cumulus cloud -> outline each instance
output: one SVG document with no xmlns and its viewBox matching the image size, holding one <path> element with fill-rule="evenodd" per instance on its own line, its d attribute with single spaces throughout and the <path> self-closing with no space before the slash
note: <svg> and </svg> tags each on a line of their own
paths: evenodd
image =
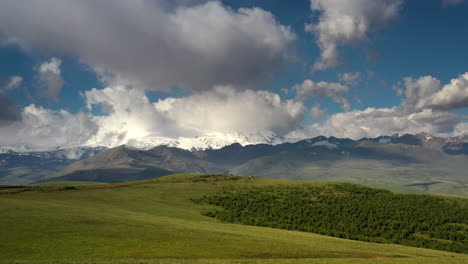
<svg viewBox="0 0 468 264">
<path fill-rule="evenodd" d="M 450 110 L 468 107 L 468 72 L 455 79 L 452 79 L 450 83 L 441 88 L 438 92 L 431 96 L 428 103 L 431 108 L 442 110 Z"/>
<path fill-rule="evenodd" d="M 292 140 L 308 138 L 320 135 L 354 138 L 374 137 L 396 133 L 417 133 L 425 131 L 438 135 L 449 136 L 468 133 L 467 117 L 447 111 L 466 106 L 466 83 L 468 74 L 463 74 L 442 87 L 440 81 L 430 76 L 423 76 L 419 78 L 405 78 L 402 83 L 402 104 L 391 108 L 370 108 L 334 114 L 325 120 L 326 110 L 316 104 L 307 111 L 303 99 L 311 96 L 315 98 L 342 97 L 350 89 L 337 83 L 316 83 L 309 80 L 295 87 L 298 96 L 293 99 L 284 99 L 278 94 L 267 91 L 241 90 L 228 86 L 216 86 L 213 90 L 194 93 L 180 98 L 171 97 L 152 102 L 143 90 L 121 85 L 113 85 L 103 89 L 92 89 L 83 93 L 86 104 L 86 113 L 73 114 L 63 110 L 49 110 L 33 105 L 28 106 L 18 112 L 15 104 L 4 94 L 0 94 L 0 146 L 25 146 L 37 150 L 87 145 L 112 147 L 124 144 L 143 147 L 156 143 L 167 143 L 190 149 L 198 139 L 221 140 L 220 147 L 234 142 L 251 143 L 266 143 L 271 138 L 282 137 Z M 312 124 L 306 124 L 303 117 L 306 113 L 311 115 L 314 121 Z"/>
<path fill-rule="evenodd" d="M 99 128 L 95 136 L 89 140 L 88 144 L 95 145 L 114 146 L 122 144 L 137 145 L 141 146 L 141 141 L 169 141 L 174 140 L 179 142 L 190 141 L 190 139 L 206 137 L 215 138 L 229 144 L 240 139 L 254 135 L 282 136 L 302 125 L 305 108 L 302 103 L 292 100 L 284 100 L 277 94 L 266 91 L 238 90 L 228 86 L 219 86 L 210 91 L 199 92 L 182 98 L 168 98 L 152 103 L 142 90 L 129 88 L 124 86 L 113 86 L 103 89 L 93 89 L 85 93 L 88 109 L 106 105 L 107 113 L 93 118 Z M 190 148 L 193 141 L 187 143 L 185 147 Z M 246 138 L 246 143 L 250 143 Z"/>
<path fill-rule="evenodd" d="M 16 43 L 29 50 L 40 50 L 58 54 L 64 54 L 76 56 L 97 71 L 106 82 L 128 84 L 144 89 L 165 90 L 178 86 L 200 90 L 210 89 L 215 85 L 226 85 L 245 86 L 268 78 L 289 61 L 290 44 L 294 42 L 295 36 L 288 27 L 281 25 L 271 13 L 259 8 L 242 8 L 234 10 L 218 2 L 189 1 L 191 4 L 175 6 L 168 1 L 137 0 L 133 1 L 117 0 L 90 1 L 84 0 L 42 0 L 25 2 L 13 0 L 6 0 L 0 2 L 0 30 L 10 42 Z"/>
<path fill-rule="evenodd" d="M 158 101 L 155 106 L 158 111 L 164 113 L 172 120 L 183 128 L 198 131 L 203 134 L 208 134 L 216 132 L 227 133 L 238 132 L 242 134 L 250 134 L 260 132 L 272 132 L 277 135 L 283 135 L 303 122 L 304 107 L 302 103 L 292 100 L 284 100 L 277 94 L 266 91 L 255 91 L 249 90 L 241 91 L 237 91 L 231 87 L 216 87 L 214 91 L 197 94 L 182 98 L 170 98 Z"/>
<path fill-rule="evenodd" d="M 390 135 L 394 133 L 411 133 L 416 134 L 425 131 L 438 135 L 447 136 L 457 135 L 467 133 L 467 131 L 462 128 L 466 128 L 465 117 L 445 112 L 438 112 L 427 109 L 417 113 L 410 114 L 406 114 L 400 111 L 397 106 L 392 108 L 368 108 L 364 110 L 356 110 L 332 115 L 328 120 L 321 124 L 315 123 L 308 127 L 291 132 L 287 137 L 294 138 L 306 138 L 321 135 L 357 139 L 365 137 L 377 137 L 383 135 Z"/>
<path fill-rule="evenodd" d="M 180 98 L 168 98 L 151 103 L 143 92 L 137 89 L 131 89 L 121 86 L 116 86 L 99 90 L 94 89 L 85 93 L 89 108 L 105 103 L 112 109 L 107 115 L 97 116 L 93 119 L 99 126 L 99 130 L 94 138 L 94 145 L 111 145 L 126 144 L 137 141 L 143 138 L 170 138 L 176 140 L 183 138 L 210 137 L 214 136 L 222 138 L 232 134 L 246 135 L 259 134 L 264 134 L 282 136 L 302 124 L 305 109 L 302 103 L 291 100 L 284 100 L 277 94 L 266 91 L 255 91 L 249 90 L 239 91 L 231 87 L 217 87 L 213 90 L 194 94 Z"/>
<path fill-rule="evenodd" d="M 23 82 L 23 78 L 19 76 L 11 76 L 3 87 L 0 88 L 0 92 L 1 90 L 5 91 L 9 91 L 14 90 L 20 87 L 21 86 Z"/>
<path fill-rule="evenodd" d="M 315 82 L 311 80 L 305 80 L 302 84 L 298 84 L 294 86 L 297 94 L 297 99 L 303 101 L 310 97 L 317 99 L 323 99 L 327 97 L 331 97 L 336 103 L 340 103 L 345 111 L 348 111 L 350 108 L 350 104 L 348 100 L 343 96 L 349 91 L 349 87 L 339 83 L 321 82 Z"/>
<path fill-rule="evenodd" d="M 464 122 L 460 123 L 455 127 L 454 132 L 453 134 L 456 135 L 468 135 L 468 122 Z"/>
<path fill-rule="evenodd" d="M 398 93 L 405 96 L 402 106 L 406 112 L 414 112 L 426 108 L 428 104 L 429 98 L 439 91 L 441 88 L 441 81 L 431 76 L 424 76 L 416 79 L 410 77 L 404 78 L 403 81 L 405 87 L 404 89 L 400 89 Z"/>
<path fill-rule="evenodd" d="M 81 112 L 75 115 L 64 110 L 55 111 L 32 105 L 25 107 L 21 114 L 22 120 L 0 129 L 0 145 L 7 146 L 13 146 L 20 149 L 24 146 L 33 150 L 49 150 L 58 147 L 73 147 L 86 145 L 115 147 L 122 144 L 126 144 L 133 140 L 150 136 L 178 136 L 181 130 L 165 120 L 156 110 L 143 91 L 122 86 L 114 86 L 103 89 L 93 89 L 85 92 L 84 96 L 87 103 L 87 113 Z M 98 113 L 101 109 L 101 114 L 90 114 L 93 112 Z"/>
<path fill-rule="evenodd" d="M 313 71 L 320 71 L 337 66 L 343 63 L 339 53 L 339 47 L 348 44 L 355 44 L 365 42 L 369 40 L 368 35 L 390 24 L 398 15 L 403 0 L 356 0 L 352 1 L 344 0 L 311 0 L 311 10 L 319 13 L 318 23 L 307 24 L 305 28 L 307 32 L 315 33 L 317 39 L 317 43 L 321 51 L 321 58 L 313 65 Z"/>
<path fill-rule="evenodd" d="M 221 141 L 220 147 L 234 142 L 253 143 L 264 143 L 266 139 L 284 136 L 292 130 L 303 125 L 305 108 L 302 102 L 282 99 L 279 95 L 268 91 L 240 90 L 227 86 L 219 86 L 210 91 L 201 92 L 180 98 L 172 98 L 161 99 L 156 102 L 151 102 L 143 90 L 121 85 L 115 85 L 102 89 L 93 89 L 83 93 L 86 104 L 86 113 L 73 114 L 63 110 L 55 111 L 32 105 L 23 108 L 18 120 L 2 111 L 1 119 L 18 121 L 5 123 L 0 132 L 0 146 L 13 146 L 20 149 L 24 146 L 32 150 L 50 150 L 58 147 L 95 146 L 113 147 L 124 144 L 141 147 L 151 146 L 155 144 L 179 142 L 178 146 L 190 149 L 198 137 Z M 5 98 L 0 96 L 0 106 L 7 106 Z"/>
<path fill-rule="evenodd" d="M 316 121 L 320 121 L 324 120 L 327 111 L 326 109 L 322 109 L 321 110 L 320 105 L 313 105 L 315 106 L 311 107 L 310 112 L 312 119 Z"/>
<path fill-rule="evenodd" d="M 303 124 L 303 117 L 305 110 L 303 103 L 293 100 L 284 100 L 277 94 L 271 92 L 247 90 L 241 91 L 229 86 L 219 86 L 210 91 L 206 91 L 179 98 L 168 98 L 152 103 L 141 89 L 135 89 L 124 86 L 111 86 L 104 89 L 93 89 L 84 93 L 88 110 L 106 112 L 91 118 L 99 126 L 94 136 L 89 139 L 87 144 L 94 145 L 115 146 L 123 144 L 142 146 L 142 141 L 156 142 L 167 141 L 174 141 L 183 142 L 194 138 L 209 137 L 224 140 L 226 144 L 254 135 L 283 136 Z M 190 148 L 192 142 L 188 142 L 186 147 Z M 246 138 L 245 143 L 250 143 Z"/>
<path fill-rule="evenodd" d="M 5 146 L 14 146 L 18 147 L 25 146 L 34 150 L 49 150 L 58 147 L 66 146 L 71 147 L 84 145 L 96 132 L 98 127 L 91 119 L 89 115 L 84 113 L 72 114 L 64 110 L 55 111 L 46 109 L 33 105 L 29 105 L 23 109 L 21 115 L 22 119 L 21 122 L 16 122 L 4 127 L 0 131 L 0 145 Z"/>
<path fill-rule="evenodd" d="M 62 63 L 60 59 L 54 57 L 49 60 L 43 63 L 37 68 L 38 77 L 41 88 L 40 95 L 50 100 L 57 102 L 59 97 L 60 91 L 64 84 L 64 82 L 61 76 L 61 71 L 60 67 Z"/>
<path fill-rule="evenodd" d="M 352 72 L 348 73 L 344 73 L 339 75 L 339 80 L 347 85 L 353 86 L 358 84 L 362 77 L 363 79 L 363 74 L 359 72 Z"/>
<path fill-rule="evenodd" d="M 321 135 L 352 138 L 357 139 L 364 137 L 374 137 L 396 133 L 417 133 L 424 131 L 443 136 L 452 136 L 468 133 L 468 116 L 447 112 L 451 110 L 468 107 L 468 72 L 454 79 L 449 83 L 443 86 L 438 79 L 431 76 L 424 76 L 417 78 L 404 78 L 402 82 L 403 87 L 397 88 L 398 94 L 404 97 L 400 105 L 390 108 L 368 108 L 364 110 L 355 110 L 348 112 L 335 114 L 323 123 L 315 123 L 305 128 L 301 128 L 291 132 L 287 137 L 294 138 L 306 138 Z"/>
<path fill-rule="evenodd" d="M 402 108 L 407 112 L 413 112 L 425 109 L 430 109 L 444 111 L 448 111 L 468 107 L 468 73 L 465 73 L 454 79 L 453 78 L 449 84 L 444 85 L 437 79 L 431 76 L 423 76 L 416 79 L 409 77 L 403 79 L 404 88 L 397 88 L 397 94 L 406 96 L 402 103 Z"/>
<path fill-rule="evenodd" d="M 467 117 L 430 107 L 414 108 L 410 111 L 405 105 L 405 100 L 413 100 L 419 93 L 428 98 L 436 98 L 425 92 L 421 92 L 419 86 L 429 87 L 437 81 L 424 76 L 418 79 L 407 80 L 410 91 L 402 91 L 408 96 L 401 105 L 390 108 L 370 108 L 334 114 L 325 120 L 326 111 L 317 104 L 310 108 L 308 112 L 316 122 L 306 125 L 303 117 L 307 110 L 302 101 L 297 99 L 285 100 L 278 94 L 267 91 L 240 90 L 227 86 L 219 86 L 210 91 L 199 92 L 180 98 L 165 98 L 152 103 L 143 90 L 121 85 L 116 85 L 101 89 L 94 89 L 84 92 L 88 112 L 75 114 L 63 110 L 55 111 L 32 105 L 23 108 L 20 118 L 9 118 L 10 122 L 4 124 L 0 130 L 0 146 L 27 146 L 33 149 L 52 149 L 56 147 L 69 147 L 85 145 L 114 147 L 123 144 L 142 147 L 156 143 L 167 143 L 190 149 L 198 139 L 220 140 L 220 147 L 234 142 L 251 143 L 268 143 L 269 138 L 282 137 L 292 140 L 308 138 L 320 135 L 354 138 L 371 137 L 396 133 L 417 133 L 425 131 L 438 135 L 450 136 L 467 133 Z M 4 97 L 0 96 L 0 106 L 5 106 Z M 328 96 L 314 90 L 312 94 Z M 453 81 L 444 87 L 456 85 Z M 443 90 L 434 89 L 436 95 Z M 340 91 L 344 89 L 334 89 Z"/>
<path fill-rule="evenodd" d="M 112 146 L 116 146 L 147 137 L 171 137 L 176 138 L 180 136 L 190 136 L 189 132 L 185 131 L 159 113 L 143 91 L 139 89 L 132 89 L 121 85 L 117 85 L 101 89 L 93 89 L 84 93 L 88 110 L 100 110 L 104 114 L 94 116 L 93 119 L 99 128 L 90 143 L 94 145 Z"/>
</svg>

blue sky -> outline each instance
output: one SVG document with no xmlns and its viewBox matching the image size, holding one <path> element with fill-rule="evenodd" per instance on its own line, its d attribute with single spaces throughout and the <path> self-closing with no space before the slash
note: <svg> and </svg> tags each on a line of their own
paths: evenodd
<svg viewBox="0 0 468 264">
<path fill-rule="evenodd" d="M 68 2 L 52 7 L 54 1 L 42 0 L 35 3 L 5 1 L 0 8 L 13 15 L 0 14 L 0 82 L 2 99 L 10 105 L 17 104 L 18 120 L 11 117 L 11 108 L 0 108 L 6 121 L 0 124 L 6 139 L 0 145 L 34 144 L 36 137 L 25 131 L 33 127 L 44 129 L 63 124 L 39 123 L 26 124 L 29 106 L 39 107 L 59 121 L 67 118 L 58 113 L 63 110 L 73 118 L 85 114 L 94 128 L 79 127 L 80 131 L 89 130 L 89 138 L 77 140 L 59 134 L 60 141 L 49 144 L 58 145 L 97 144 L 110 145 L 132 140 L 129 129 L 121 131 L 125 140 L 108 143 L 98 142 L 110 132 L 103 128 L 101 115 L 112 117 L 120 108 L 135 111 L 131 102 L 109 101 L 117 86 L 124 86 L 128 94 L 136 93 L 150 104 L 159 102 L 153 120 L 165 120 L 173 129 L 161 133 L 159 126 L 139 128 L 141 138 L 148 135 L 170 138 L 210 136 L 226 138 L 225 134 L 252 134 L 259 133 L 298 138 L 322 134 L 348 137 L 375 136 L 382 133 L 428 131 L 445 136 L 465 133 L 468 91 L 463 74 L 468 71 L 468 5 L 466 1 L 365 0 L 343 1 L 301 0 L 293 1 L 271 0 L 226 0 L 209 6 L 211 1 L 157 1 L 137 0 L 135 4 L 105 1 L 95 6 L 84 1 Z M 259 120 L 271 119 L 255 131 L 251 120 L 237 123 L 246 114 L 241 111 L 220 117 L 238 125 L 238 131 L 218 120 L 203 118 L 199 121 L 211 124 L 209 129 L 201 129 L 181 118 L 196 120 L 198 116 L 166 110 L 173 109 L 172 98 L 179 98 L 188 105 L 197 98 L 207 106 L 231 96 L 238 98 L 253 96 L 262 102 L 271 95 L 279 96 L 280 104 L 270 98 L 263 110 L 252 107 L 251 112 Z M 212 34 L 202 28 L 215 20 L 226 24 L 217 35 L 215 25 Z M 173 21 L 183 28 L 187 21 L 192 30 L 176 36 Z M 6 88 L 14 75 L 21 78 L 21 84 Z M 396 122 L 383 128 L 372 125 L 387 122 L 386 117 Z M 332 57 L 325 57 L 324 49 L 335 45 Z M 252 47 L 265 39 L 271 39 L 265 48 Z M 322 58 L 327 67 L 319 70 L 312 70 Z M 343 80 L 344 74 L 357 76 L 354 82 Z M 458 78 L 461 83 L 449 88 L 450 80 Z M 132 123 L 114 116 L 115 124 Z M 144 120 L 134 121 L 139 124 L 152 121 L 151 113 Z M 216 91 L 218 85 L 228 85 L 230 90 Z M 347 128 L 357 117 L 363 123 Z M 313 107 L 322 111 L 320 115 L 310 114 Z M 205 42 L 213 51 L 198 46 Z M 121 15 L 130 19 L 116 22 Z M 25 17 L 33 9 L 37 15 Z M 344 19 L 351 24 L 338 24 Z M 381 117 L 389 109 L 394 112 Z M 96 29 L 86 30 L 95 23 Z M 291 125 L 290 131 L 281 124 Z M 305 30 L 309 24 L 315 30 Z M 177 51 L 172 45 L 185 50 Z M 275 118 L 284 114 L 286 119 Z M 313 81 L 306 86 L 304 80 Z M 338 29 L 329 26 L 339 25 Z M 344 29 L 349 26 L 350 33 Z"/>
</svg>

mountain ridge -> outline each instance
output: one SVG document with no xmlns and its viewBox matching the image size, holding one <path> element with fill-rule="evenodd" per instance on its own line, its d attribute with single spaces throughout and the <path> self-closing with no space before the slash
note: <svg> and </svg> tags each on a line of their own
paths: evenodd
<svg viewBox="0 0 468 264">
<path fill-rule="evenodd" d="M 457 143 L 463 142 L 468 143 L 468 135 L 463 135 L 448 137 L 440 137 L 434 136 L 426 132 L 422 132 L 417 134 L 403 134 L 383 135 L 373 138 L 364 137 L 359 139 L 339 138 L 332 136 L 327 137 L 322 135 L 310 138 L 287 138 L 270 133 L 258 133 L 248 134 L 232 133 L 201 137 L 185 138 L 171 138 L 155 136 L 149 136 L 138 139 L 129 140 L 129 142 L 112 142 L 105 144 L 97 142 L 88 142 L 80 146 L 59 146 L 48 149 L 34 149 L 33 147 L 25 145 L 17 146 L 0 146 L 0 154 L 9 152 L 26 153 L 36 152 L 37 153 L 42 153 L 58 151 L 67 151 L 71 152 L 83 149 L 105 149 L 117 147 L 123 145 L 133 148 L 147 150 L 159 146 L 165 146 L 179 148 L 192 151 L 197 151 L 209 149 L 219 149 L 237 143 L 243 146 L 264 144 L 273 145 L 279 145 L 287 143 L 296 143 L 301 141 L 319 138 L 340 139 L 346 139 L 355 141 L 370 140 L 387 140 L 403 142 L 404 140 L 409 141 L 413 140 L 424 141 L 439 141 Z"/>
<path fill-rule="evenodd" d="M 239 143 L 234 143 L 218 149 L 195 149 L 189 150 L 166 146 L 157 146 L 146 150 L 124 145 L 108 149 L 102 148 L 99 152 L 81 159 L 73 160 L 61 159 L 57 166 L 49 168 L 47 178 L 35 178 L 36 181 L 75 180 L 95 180 L 107 181 L 103 175 L 108 175 L 111 182 L 144 179 L 154 173 L 154 177 L 172 173 L 220 173 L 242 175 L 250 175 L 275 178 L 349 182 L 401 191 L 431 192 L 446 194 L 452 192 L 456 194 L 467 195 L 468 147 L 468 137 L 464 136 L 445 138 L 435 137 L 427 133 L 420 133 L 415 135 L 409 134 L 386 136 L 356 140 L 323 136 L 275 145 L 267 144 L 243 145 Z M 13 168 L 4 163 L 5 156 L 14 159 L 28 157 L 27 153 L 8 153 L 0 154 L 0 169 L 6 176 Z M 19 184 L 29 183 L 23 177 Z M 29 182 L 33 181 L 33 176 L 28 176 Z M 43 162 L 40 158 L 34 162 Z"/>
</svg>

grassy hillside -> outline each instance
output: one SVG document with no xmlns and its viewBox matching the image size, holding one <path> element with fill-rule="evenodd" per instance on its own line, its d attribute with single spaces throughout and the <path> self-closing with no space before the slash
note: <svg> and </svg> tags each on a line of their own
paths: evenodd
<svg viewBox="0 0 468 264">
<path fill-rule="evenodd" d="M 78 187 L 82 186 L 99 185 L 105 185 L 105 183 L 100 182 L 80 181 L 55 181 L 53 182 L 45 182 L 41 183 L 31 184 L 28 186 L 41 187 Z"/>
<path fill-rule="evenodd" d="M 424 195 L 398 194 L 385 190 L 344 183 L 338 183 L 321 186 L 312 185 L 253 187 L 229 191 L 216 196 L 204 197 L 195 201 L 199 203 L 211 204 L 220 207 L 206 212 L 205 215 L 215 217 L 223 221 L 244 224 L 310 232 L 324 234 L 332 236 L 372 242 L 391 243 L 450 251 L 462 253 L 468 253 L 468 200 L 463 198 L 452 198 Z"/>
<path fill-rule="evenodd" d="M 57 186 L 31 186 L 16 188 L 0 188 L 0 206 L 2 213 L 0 220 L 0 263 L 426 263 L 463 263 L 468 261 L 468 256 L 447 252 L 394 245 L 378 244 L 335 238 L 309 233 L 223 223 L 200 213 L 211 208 L 193 203 L 190 199 L 215 194 L 229 189 L 283 184 L 303 186 L 304 182 L 221 176 L 177 175 L 163 177 L 158 179 L 132 183 L 79 185 L 72 187 L 68 184 Z M 327 183 L 312 183 L 318 187 Z"/>
<path fill-rule="evenodd" d="M 231 173 L 238 175 L 253 175 L 275 179 L 281 179 L 286 178 L 295 180 L 316 181 L 330 181 L 355 183 L 377 188 L 382 188 L 394 191 L 418 193 L 464 196 L 468 196 L 468 170 L 455 166 L 436 166 L 432 167 L 425 163 L 419 164 L 403 164 L 386 160 L 372 160 L 358 159 L 351 157 L 346 157 L 334 160 L 315 160 L 311 154 L 300 157 L 292 157 L 285 154 L 279 154 L 277 155 L 263 157 L 251 160 L 241 165 L 231 169 Z"/>
<path fill-rule="evenodd" d="M 52 178 L 40 182 L 67 181 L 85 181 L 96 182 L 111 183 L 124 182 L 144 180 L 158 177 L 173 174 L 173 172 L 158 168 L 150 168 L 146 169 L 106 169 L 90 170 L 76 171 L 66 175 Z"/>
</svg>

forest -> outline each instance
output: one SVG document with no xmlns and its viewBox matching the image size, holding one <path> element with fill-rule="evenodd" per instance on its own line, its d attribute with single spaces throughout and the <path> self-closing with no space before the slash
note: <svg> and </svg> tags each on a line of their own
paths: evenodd
<svg viewBox="0 0 468 264">
<path fill-rule="evenodd" d="M 386 190 L 376 189 L 350 184 L 329 184 L 320 186 L 304 184 L 297 186 L 282 186 L 250 187 L 242 189 L 225 189 L 216 196 L 204 196 L 193 201 L 199 204 L 212 205 L 202 212 L 206 216 L 213 217 L 225 222 L 317 233 L 330 236 L 355 240 L 382 243 L 390 243 L 464 253 L 468 253 L 468 199 L 437 196 L 393 193 Z"/>
</svg>

